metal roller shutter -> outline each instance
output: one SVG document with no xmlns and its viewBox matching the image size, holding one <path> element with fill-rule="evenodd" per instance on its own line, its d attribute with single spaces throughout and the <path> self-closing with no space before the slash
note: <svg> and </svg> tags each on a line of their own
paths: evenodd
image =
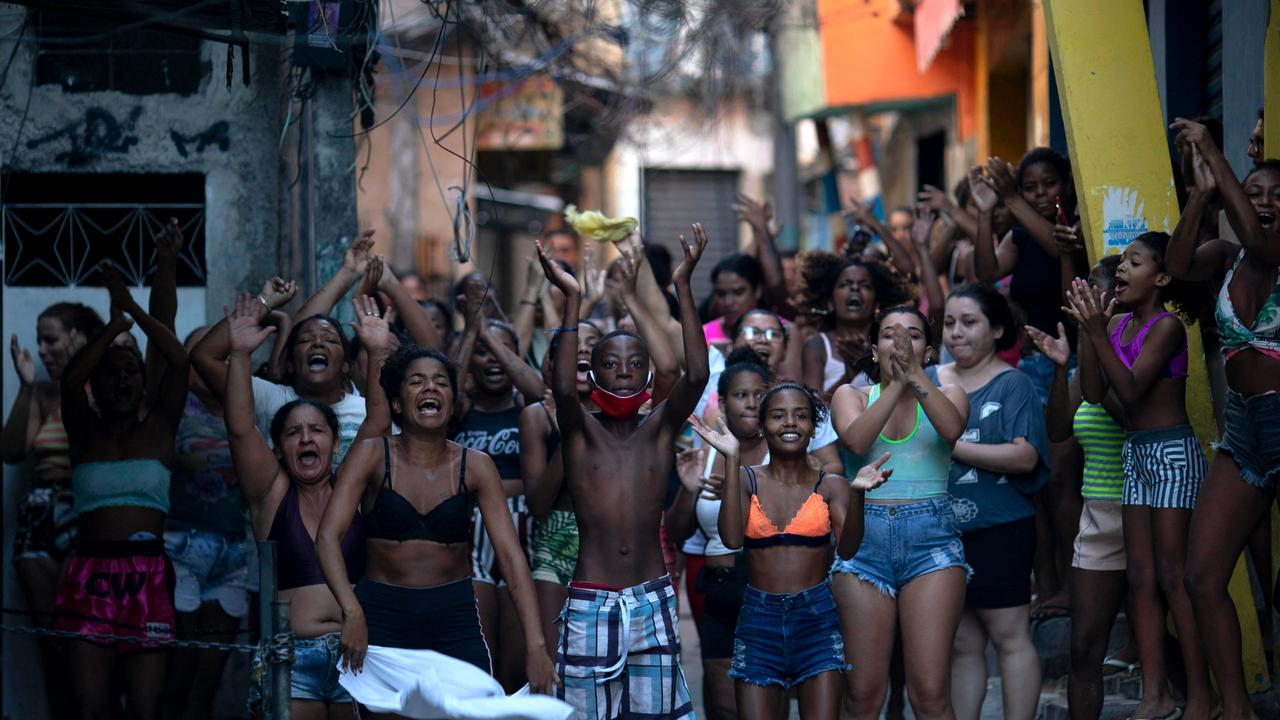
<svg viewBox="0 0 1280 720">
<path fill-rule="evenodd" d="M 738 187 L 738 171 L 708 170 L 670 170 L 645 168 L 643 172 L 644 197 L 643 234 L 645 241 L 665 246 L 672 254 L 672 268 L 679 264 L 683 254 L 677 237 L 682 234 L 691 238 L 691 223 L 700 222 L 708 234 L 710 243 L 699 263 L 692 282 L 695 297 L 699 303 L 711 295 L 710 271 L 722 257 L 738 249 L 738 225 L 732 207 Z"/>
</svg>

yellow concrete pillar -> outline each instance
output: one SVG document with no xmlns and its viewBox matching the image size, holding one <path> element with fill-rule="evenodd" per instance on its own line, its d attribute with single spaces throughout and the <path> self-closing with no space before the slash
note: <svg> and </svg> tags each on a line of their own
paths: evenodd
<svg viewBox="0 0 1280 720">
<path fill-rule="evenodd" d="M 1172 231 L 1179 214 L 1143 4 L 1138 0 L 1044 0 L 1044 12 L 1074 172 L 1075 187 L 1091 260 L 1117 251 L 1146 229 Z M 1246 567 L 1242 558 L 1238 562 L 1229 587 L 1240 618 L 1246 680 L 1251 693 L 1267 689 L 1270 683 Z M 1203 445 L 1217 436 L 1198 326 L 1189 328 L 1191 366 L 1187 392 L 1188 413 Z"/>
</svg>

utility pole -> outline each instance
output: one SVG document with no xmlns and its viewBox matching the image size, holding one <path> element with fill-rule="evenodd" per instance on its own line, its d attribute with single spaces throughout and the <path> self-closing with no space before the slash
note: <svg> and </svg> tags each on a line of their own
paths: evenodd
<svg viewBox="0 0 1280 720">
<path fill-rule="evenodd" d="M 339 269 L 346 246 L 357 236 L 355 175 L 353 171 L 354 145 L 352 116 L 354 104 L 350 72 L 334 69 L 312 69 L 314 93 L 307 103 L 308 129 L 306 186 L 303 191 L 305 232 L 304 239 L 312 250 L 311 293 Z M 333 314 L 342 320 L 350 319 L 350 306 L 340 302 Z"/>
</svg>

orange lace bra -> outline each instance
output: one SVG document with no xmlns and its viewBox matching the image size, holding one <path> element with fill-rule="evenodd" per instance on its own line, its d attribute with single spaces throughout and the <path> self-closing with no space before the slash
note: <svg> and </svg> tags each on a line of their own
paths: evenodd
<svg viewBox="0 0 1280 720">
<path fill-rule="evenodd" d="M 744 547 L 756 549 L 782 545 L 819 547 L 831 544 L 831 529 L 829 509 L 825 500 L 817 491 L 826 473 L 821 471 L 818 481 L 809 495 L 786 527 L 781 529 L 768 517 L 758 499 L 755 471 L 748 465 L 747 470 L 751 491 L 751 500 L 744 535 Z"/>
</svg>

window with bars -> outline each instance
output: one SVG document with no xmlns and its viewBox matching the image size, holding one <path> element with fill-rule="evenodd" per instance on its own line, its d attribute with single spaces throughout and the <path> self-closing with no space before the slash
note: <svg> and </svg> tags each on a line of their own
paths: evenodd
<svg viewBox="0 0 1280 720">
<path fill-rule="evenodd" d="M 205 252 L 204 176 L 197 174 L 112 175 L 108 174 L 10 174 L 0 177 L 4 201 L 0 208 L 0 240 L 4 253 L 4 285 L 10 287 L 67 287 L 100 284 L 96 276 L 97 267 L 107 262 L 115 264 L 132 286 L 149 285 L 154 272 L 156 250 L 154 239 L 171 217 L 177 219 L 186 240 L 178 261 L 178 285 L 204 287 L 206 275 Z"/>
<path fill-rule="evenodd" d="M 205 69 L 201 61 L 200 40 L 193 36 L 142 27 L 113 31 L 108 24 L 94 18 L 65 12 L 40 11 L 35 18 L 37 29 L 36 84 L 58 85 L 68 92 L 87 92 L 113 90 L 136 95 L 167 93 L 190 95 L 197 91 Z"/>
</svg>

